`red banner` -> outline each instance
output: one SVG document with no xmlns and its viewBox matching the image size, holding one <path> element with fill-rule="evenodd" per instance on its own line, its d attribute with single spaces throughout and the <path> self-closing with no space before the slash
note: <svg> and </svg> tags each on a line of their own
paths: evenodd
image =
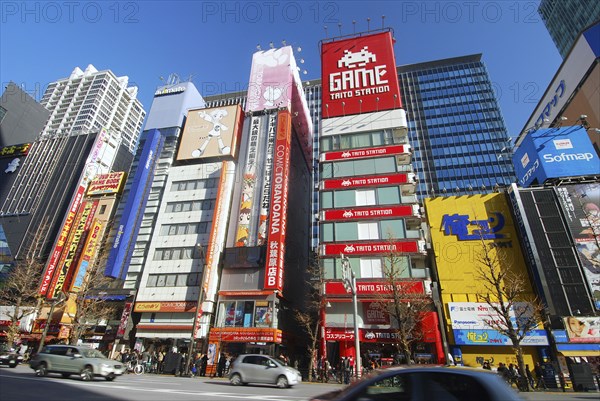
<svg viewBox="0 0 600 401">
<path fill-rule="evenodd" d="M 391 284 L 383 281 L 356 281 L 357 291 L 357 296 L 371 296 L 391 294 L 392 292 Z M 418 280 L 419 281 L 399 281 L 395 283 L 398 286 L 402 287 L 401 292 L 403 293 L 424 294 L 424 285 L 422 281 Z M 327 281 L 325 291 L 326 295 L 349 295 L 341 281 Z"/>
<path fill-rule="evenodd" d="M 349 220 L 368 219 L 386 217 L 403 217 L 414 216 L 415 214 L 412 206 L 389 206 L 385 207 L 355 208 L 346 209 L 326 210 L 322 212 L 321 221 L 342 220 Z"/>
<path fill-rule="evenodd" d="M 124 336 L 128 321 L 131 311 L 133 302 L 129 301 L 125 303 L 122 314 L 119 326 L 117 330 L 116 336 L 120 338 Z"/>
<path fill-rule="evenodd" d="M 405 173 L 396 173 L 398 174 L 364 177 L 351 177 L 339 179 L 326 179 L 321 182 L 321 190 L 358 188 L 383 185 L 391 185 L 404 184 L 408 183 L 408 175 Z"/>
<path fill-rule="evenodd" d="M 321 256 L 332 256 L 339 255 L 342 253 L 349 256 L 354 255 L 366 255 L 383 254 L 392 252 L 401 253 L 419 253 L 419 245 L 417 240 L 407 240 L 405 241 L 397 241 L 391 242 L 387 241 L 381 242 L 353 243 L 330 243 L 321 245 Z"/>
<path fill-rule="evenodd" d="M 282 339 L 282 331 L 274 328 L 214 328 L 210 330 L 209 339 L 211 341 L 240 342 L 270 342 L 281 343 Z"/>
<path fill-rule="evenodd" d="M 288 110 L 278 112 L 278 122 L 274 152 L 271 200 L 268 233 L 266 267 L 264 289 L 279 290 L 281 293 L 283 286 L 283 275 L 287 219 L 287 215 L 290 160 L 291 146 L 291 118 Z"/>
<path fill-rule="evenodd" d="M 410 153 L 410 145 L 394 145 L 390 146 L 387 146 L 364 149 L 352 149 L 341 151 L 334 151 L 320 154 L 320 162 L 343 160 L 358 159 L 371 157 L 375 157 L 392 155 Z"/>
<path fill-rule="evenodd" d="M 78 188 L 71 205 L 59 236 L 49 260 L 40 286 L 39 293 L 42 295 L 46 295 L 50 286 L 53 276 L 64 248 L 78 209 L 82 202 L 85 189 L 81 184 Z"/>
<path fill-rule="evenodd" d="M 390 31 L 324 43 L 321 48 L 322 74 L 322 117 L 327 118 L 402 108 L 394 53 L 392 35 Z"/>
</svg>

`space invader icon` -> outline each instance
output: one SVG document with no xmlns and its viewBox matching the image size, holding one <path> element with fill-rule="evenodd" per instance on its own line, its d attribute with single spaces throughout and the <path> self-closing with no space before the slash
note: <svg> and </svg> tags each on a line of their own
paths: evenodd
<svg viewBox="0 0 600 401">
<path fill-rule="evenodd" d="M 338 62 L 338 68 L 342 68 L 344 66 L 347 68 L 364 67 L 367 63 L 376 61 L 376 55 L 368 51 L 368 46 L 364 46 L 359 52 L 354 53 L 348 50 L 344 50 L 344 55 Z"/>
</svg>

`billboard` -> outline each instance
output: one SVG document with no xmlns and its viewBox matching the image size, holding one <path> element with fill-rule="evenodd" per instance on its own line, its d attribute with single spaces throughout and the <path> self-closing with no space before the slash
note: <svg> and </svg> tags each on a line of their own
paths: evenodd
<svg viewBox="0 0 600 401">
<path fill-rule="evenodd" d="M 599 182 L 556 187 L 555 190 L 557 194 L 572 237 L 574 241 L 587 283 L 596 308 L 600 311 L 600 186 Z"/>
<path fill-rule="evenodd" d="M 237 105 L 228 106 L 205 109 L 199 109 L 189 110 L 180 143 L 177 155 L 177 160 L 185 160 L 234 155 L 239 138 L 242 116 L 240 107 Z"/>
<path fill-rule="evenodd" d="M 322 97 L 322 117 L 327 118 L 401 108 L 402 107 L 394 54 L 392 32 L 388 31 L 371 35 L 355 37 L 348 39 L 322 43 L 321 51 L 323 96 Z"/>
<path fill-rule="evenodd" d="M 511 340 L 507 337 L 492 329 L 486 322 L 492 320 L 496 321 L 500 319 L 499 315 L 491 306 L 486 303 L 462 302 L 451 302 L 447 304 L 456 345 L 512 345 Z M 523 339 L 522 345 L 548 345 L 548 341 L 545 330 L 543 328 L 530 331 Z M 527 304 L 523 303 L 514 303 L 515 307 L 528 308 Z M 516 318 L 511 308 L 511 319 L 516 324 Z"/>
<path fill-rule="evenodd" d="M 563 318 L 569 342 L 572 343 L 596 343 L 600 342 L 600 317 L 579 317 L 569 316 L 564 318 Z"/>
<path fill-rule="evenodd" d="M 549 179 L 567 177 L 574 177 L 596 175 L 600 175 L 600 162 L 597 154 L 593 147 L 585 128 L 580 126 L 570 126 L 558 128 L 542 129 L 530 133 L 525 137 L 513 156 L 516 175 L 521 186 L 527 187 L 533 184 L 542 184 Z"/>
<path fill-rule="evenodd" d="M 89 184 L 87 190 L 87 196 L 110 194 L 115 194 L 120 192 L 124 184 L 125 172 L 112 172 L 114 173 L 101 174 L 94 178 Z"/>
<path fill-rule="evenodd" d="M 287 212 L 291 151 L 291 117 L 289 111 L 283 110 L 278 113 L 278 121 L 274 149 L 271 185 L 271 196 L 270 213 L 268 225 L 268 233 L 265 280 L 263 288 L 282 291 L 283 285 L 283 275 L 287 221 Z"/>
</svg>

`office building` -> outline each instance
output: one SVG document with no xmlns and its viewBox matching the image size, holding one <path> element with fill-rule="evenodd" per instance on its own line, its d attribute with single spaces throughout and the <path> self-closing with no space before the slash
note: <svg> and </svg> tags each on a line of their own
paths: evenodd
<svg viewBox="0 0 600 401">
<path fill-rule="evenodd" d="M 122 142 L 134 155 L 145 114 L 142 104 L 137 99 L 137 87 L 128 85 L 130 79 L 126 76 L 117 77 L 111 70 L 98 71 L 93 65 L 88 65 L 84 72 L 77 66 L 68 78 L 61 79 L 49 84 L 40 103 L 50 111 L 50 117 L 43 131 L 43 135 L 99 131 L 104 128 L 110 131 L 120 133 Z"/>
<path fill-rule="evenodd" d="M 579 34 L 582 30 L 600 19 L 600 4 L 594 0 L 541 0 L 538 8 L 538 12 L 542 19 L 550 35 L 563 59 L 565 58 L 570 50 Z"/>
<path fill-rule="evenodd" d="M 6 87 L 4 92 L 0 98 L 0 148 L 8 146 L 30 143 L 37 139 L 41 132 L 49 116 L 48 110 L 15 84 L 11 81 Z"/>
</svg>

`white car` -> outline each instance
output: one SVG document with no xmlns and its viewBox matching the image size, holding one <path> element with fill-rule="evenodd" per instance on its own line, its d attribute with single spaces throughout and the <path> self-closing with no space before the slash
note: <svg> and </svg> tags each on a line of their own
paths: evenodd
<svg viewBox="0 0 600 401">
<path fill-rule="evenodd" d="M 300 371 L 285 365 L 283 361 L 266 355 L 258 354 L 245 354 L 239 356 L 234 362 L 230 369 L 229 380 L 232 385 L 237 385 L 253 383 L 273 384 L 280 388 L 287 388 L 302 382 Z"/>
</svg>

